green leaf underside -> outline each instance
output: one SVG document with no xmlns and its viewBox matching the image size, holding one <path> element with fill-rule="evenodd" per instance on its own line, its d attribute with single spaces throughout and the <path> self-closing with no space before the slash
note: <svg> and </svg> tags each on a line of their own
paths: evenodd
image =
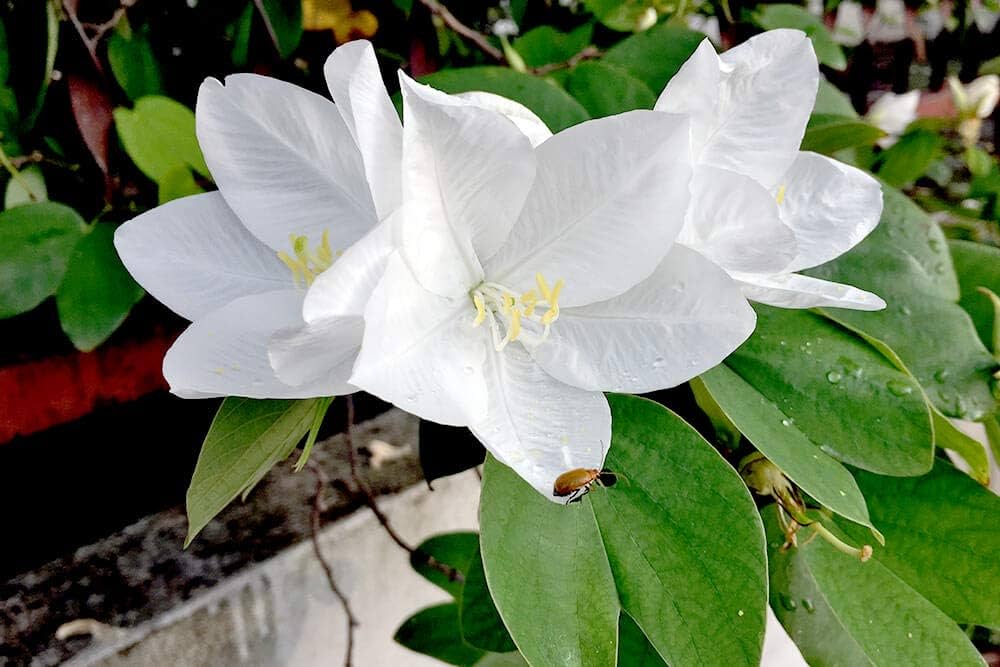
<svg viewBox="0 0 1000 667">
<path fill-rule="evenodd" d="M 983 665 L 980 655 L 955 623 L 880 562 L 878 554 L 865 564 L 838 551 L 820 538 L 806 542 L 809 529 L 799 530 L 799 547 L 783 551 L 784 536 L 777 523 L 773 504 L 762 513 L 767 534 L 771 581 L 770 595 L 772 608 L 809 664 L 817 667 L 874 665 L 892 667 L 903 665 Z M 893 544 L 889 529 L 873 510 L 875 521 L 886 529 L 887 545 Z"/>
<path fill-rule="evenodd" d="M 1000 350 L 993 347 L 994 329 L 997 317 L 992 300 L 988 295 L 981 292 L 978 288 L 985 288 L 996 294 L 1000 294 L 1000 248 L 979 243 L 951 239 L 949 246 L 959 280 L 961 295 L 959 304 L 971 317 L 981 340 L 995 355 L 1000 354 Z"/>
<path fill-rule="evenodd" d="M 876 547 L 875 555 L 880 562 L 957 622 L 1000 627 L 1000 597 L 996 593 L 996 582 L 1000 580 L 1000 498 L 943 460 L 939 459 L 933 471 L 925 476 L 913 478 L 886 478 L 858 471 L 857 480 L 867 499 L 873 517 L 884 531 L 886 539 L 885 548 Z M 859 538 L 859 531 L 850 526 L 842 527 L 851 538 Z"/>
<path fill-rule="evenodd" d="M 73 209 L 59 203 L 44 202 L 19 206 L 0 213 L 0 318 L 10 317 L 31 310 L 56 291 L 62 280 L 74 248 L 85 232 L 86 224 Z"/>
<path fill-rule="evenodd" d="M 296 400 L 262 400 L 230 397 L 223 402 L 212 423 L 201 450 L 186 498 L 189 529 L 185 545 L 189 544 L 205 525 L 245 489 L 253 486 L 263 478 L 274 464 L 288 457 L 310 428 L 320 399 Z"/>
<path fill-rule="evenodd" d="M 673 413 L 649 400 L 611 394 L 614 434 L 606 469 L 622 474 L 622 479 L 608 490 L 595 486 L 583 501 L 563 506 L 544 499 L 507 467 L 490 458 L 486 464 L 480 513 L 482 550 L 488 586 L 512 637 L 529 663 L 538 665 L 613 665 L 618 643 L 619 610 L 627 611 L 665 661 L 674 664 L 757 664 L 763 637 L 766 587 L 763 538 L 756 509 L 743 482 L 710 445 Z"/>
<path fill-rule="evenodd" d="M 70 258 L 66 272 L 56 294 L 56 303 L 62 329 L 78 349 L 89 352 L 106 340 L 123 322 L 131 309 L 144 295 L 144 291 L 132 278 L 119 259 L 113 243 L 115 227 L 112 223 L 96 223 L 88 235 L 78 242 Z"/>
<path fill-rule="evenodd" d="M 636 109 L 652 109 L 656 101 L 656 96 L 644 83 L 630 74 L 624 69 L 602 62 L 583 62 L 572 70 L 565 83 L 567 91 L 577 99 L 587 110 L 590 115 L 595 118 L 613 115 Z"/>
<path fill-rule="evenodd" d="M 551 82 L 503 67 L 482 66 L 477 67 L 443 70 L 421 78 L 421 82 L 425 83 L 445 92 L 453 94 L 472 91 L 484 91 L 504 96 L 519 102 L 532 109 L 554 133 L 589 119 L 589 115 L 583 106 L 564 90 Z"/>
<path fill-rule="evenodd" d="M 990 466 L 984 445 L 960 430 L 947 418 L 934 408 L 932 408 L 932 414 L 936 445 L 952 451 L 960 455 L 970 468 L 970 476 L 981 484 L 989 484 L 990 478 Z"/>
<path fill-rule="evenodd" d="M 806 272 L 816 277 L 847 283 L 879 294 L 889 305 L 884 311 L 867 312 L 828 308 L 820 310 L 829 318 L 891 347 L 923 386 L 931 400 L 945 415 L 977 420 L 996 410 L 996 401 L 990 391 L 990 375 L 997 364 L 979 339 L 969 317 L 958 304 L 959 288 L 945 239 L 939 227 L 922 211 L 898 191 L 884 186 L 884 209 L 880 225 L 859 245 L 836 260 Z"/>
<path fill-rule="evenodd" d="M 757 305 L 758 326 L 751 338 L 727 359 L 726 364 L 787 417 L 788 422 L 829 455 L 846 463 L 886 475 L 919 475 L 931 469 L 933 454 L 933 434 L 929 413 L 919 386 L 911 377 L 896 368 L 864 341 L 813 313 Z M 851 496 L 850 488 L 837 488 L 837 496 L 842 491 Z"/>
<path fill-rule="evenodd" d="M 865 501 L 853 477 L 844 466 L 821 450 L 820 445 L 813 441 L 776 405 L 724 364 L 700 376 L 702 381 L 726 414 L 758 449 L 804 491 L 822 505 L 853 521 L 874 530 Z"/>
</svg>

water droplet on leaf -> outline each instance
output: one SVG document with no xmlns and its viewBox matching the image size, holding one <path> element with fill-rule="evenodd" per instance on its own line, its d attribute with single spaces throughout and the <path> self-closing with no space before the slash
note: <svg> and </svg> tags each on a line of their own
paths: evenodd
<svg viewBox="0 0 1000 667">
<path fill-rule="evenodd" d="M 911 394 L 913 390 L 911 385 L 901 380 L 890 380 L 886 385 L 887 389 L 895 396 L 903 396 Z"/>
</svg>

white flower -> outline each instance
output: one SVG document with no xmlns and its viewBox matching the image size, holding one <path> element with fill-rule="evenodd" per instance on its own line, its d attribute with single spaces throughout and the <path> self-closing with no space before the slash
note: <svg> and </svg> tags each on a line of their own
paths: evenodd
<svg viewBox="0 0 1000 667">
<path fill-rule="evenodd" d="M 995 109 L 1000 98 L 1000 76 L 993 74 L 982 76 L 964 86 L 957 77 L 951 76 L 947 78 L 958 117 L 958 130 L 965 146 L 974 146 L 979 139 L 981 132 L 982 119 L 989 117 Z"/>
<path fill-rule="evenodd" d="M 846 46 L 855 47 L 862 43 L 865 37 L 865 22 L 863 9 L 861 4 L 852 0 L 844 0 L 837 5 L 836 16 L 832 33 L 833 39 L 839 44 Z"/>
<path fill-rule="evenodd" d="M 868 310 L 884 308 L 884 301 L 875 295 L 849 286 L 800 275 L 795 272 L 827 262 L 855 246 L 877 225 L 881 211 L 881 189 L 876 181 L 862 171 L 818 154 L 798 150 L 816 95 L 819 73 L 811 42 L 801 31 L 777 29 L 757 36 L 719 57 L 706 39 L 663 90 L 655 108 L 661 111 L 691 115 L 692 158 L 696 166 L 692 184 L 692 203 L 685 226 L 678 240 L 716 262 L 740 282 L 747 297 L 770 305 L 797 308 L 827 306 Z"/>
<path fill-rule="evenodd" d="M 903 94 L 898 94 L 887 92 L 881 95 L 871 106 L 865 116 L 870 123 L 888 134 L 878 140 L 878 145 L 883 148 L 887 148 L 895 144 L 898 138 L 917 117 L 917 110 L 920 100 L 920 90 L 913 90 Z"/>
<path fill-rule="evenodd" d="M 432 422 L 469 426 L 490 451 L 549 498 L 557 475 L 576 467 L 600 468 L 611 439 L 611 415 L 602 391 L 640 392 L 676 385 L 718 363 L 747 337 L 755 324 L 752 311 L 729 276 L 693 251 L 669 246 L 680 228 L 688 199 L 687 124 L 677 117 L 639 111 L 581 124 L 543 141 L 534 151 L 524 131 L 545 134 L 534 119 L 515 124 L 500 114 L 439 93 L 402 77 L 405 118 L 402 179 L 403 205 L 394 231 L 397 247 L 366 308 L 364 342 L 350 382 Z M 337 284 L 320 278 L 310 291 L 303 314 L 311 324 L 337 318 Z"/>
</svg>

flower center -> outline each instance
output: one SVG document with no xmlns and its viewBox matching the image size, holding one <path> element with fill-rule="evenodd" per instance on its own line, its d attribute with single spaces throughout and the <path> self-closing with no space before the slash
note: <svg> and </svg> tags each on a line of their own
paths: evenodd
<svg viewBox="0 0 1000 667">
<path fill-rule="evenodd" d="M 479 328 L 485 321 L 489 324 L 495 349 L 500 352 L 509 343 L 520 339 L 529 344 L 538 344 L 547 339 L 551 325 L 559 318 L 558 298 L 564 284 L 563 280 L 558 280 L 551 288 L 541 273 L 536 273 L 536 288 L 518 295 L 514 291 L 498 283 L 487 281 L 482 282 L 469 293 L 477 312 L 471 326 Z"/>
<path fill-rule="evenodd" d="M 317 276 L 331 266 L 341 252 L 334 253 L 330 248 L 328 231 L 323 231 L 320 244 L 310 249 L 308 236 L 290 234 L 289 238 L 292 249 L 291 254 L 282 251 L 277 253 L 278 257 L 291 270 L 293 279 L 296 285 L 307 287 L 314 281 Z"/>
</svg>

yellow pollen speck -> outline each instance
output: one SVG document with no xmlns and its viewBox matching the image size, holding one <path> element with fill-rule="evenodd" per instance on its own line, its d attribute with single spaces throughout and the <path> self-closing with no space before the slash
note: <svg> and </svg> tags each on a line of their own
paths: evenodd
<svg viewBox="0 0 1000 667">
<path fill-rule="evenodd" d="M 473 322 L 473 327 L 479 327 L 486 318 L 486 312 L 485 303 L 482 295 L 477 293 L 472 297 L 477 310 L 477 314 Z"/>
<path fill-rule="evenodd" d="M 782 205 L 785 199 L 786 193 L 786 185 L 782 184 L 779 188 L 775 198 L 778 205 Z"/>
</svg>

